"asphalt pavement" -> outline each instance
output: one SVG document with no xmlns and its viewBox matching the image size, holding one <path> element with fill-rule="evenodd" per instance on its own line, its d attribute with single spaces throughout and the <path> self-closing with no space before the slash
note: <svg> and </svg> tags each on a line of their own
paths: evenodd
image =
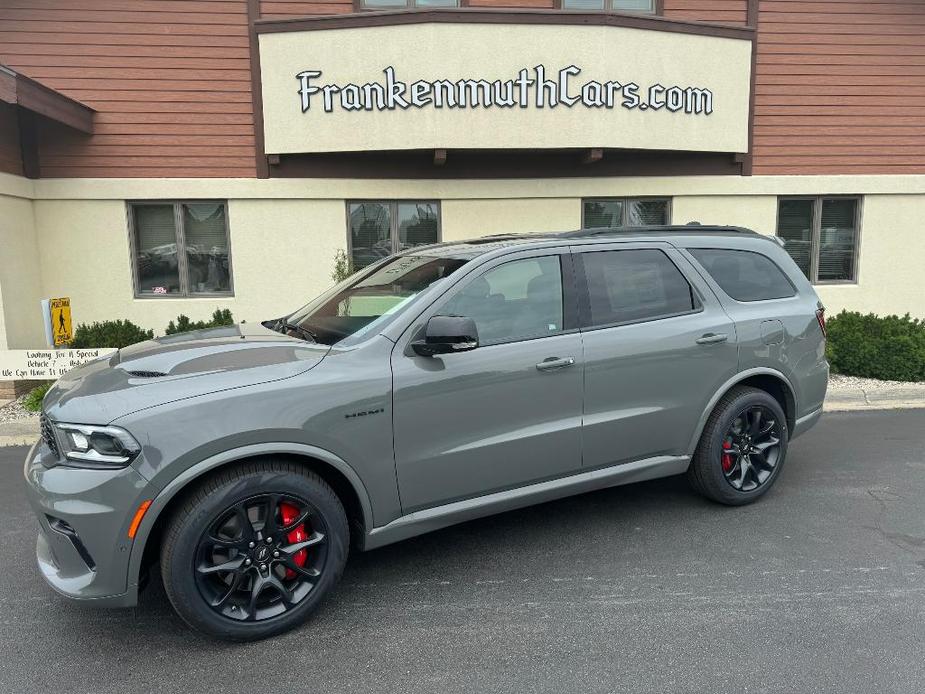
<svg viewBox="0 0 925 694">
<path fill-rule="evenodd" d="M 828 414 L 815 429 L 794 443 L 778 485 L 759 504 L 737 509 L 719 507 L 690 493 L 680 477 L 597 492 L 461 525 L 351 558 L 341 586 L 318 614 L 301 629 L 263 643 L 234 645 L 209 640 L 192 633 L 173 615 L 160 584 L 154 580 L 136 609 L 109 611 L 73 606 L 48 590 L 34 565 L 35 522 L 23 496 L 22 448 L 0 448 L 0 692 L 274 692 L 490 692 L 901 692 L 925 692 L 925 410 Z"/>
</svg>

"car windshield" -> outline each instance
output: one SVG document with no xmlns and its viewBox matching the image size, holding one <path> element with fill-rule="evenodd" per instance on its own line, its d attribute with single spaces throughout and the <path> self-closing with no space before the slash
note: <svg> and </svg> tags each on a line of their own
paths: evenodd
<svg viewBox="0 0 925 694">
<path fill-rule="evenodd" d="M 350 277 L 295 313 L 277 322 L 267 322 L 270 327 L 323 344 L 332 345 L 348 338 L 359 338 L 367 336 L 382 328 L 406 305 L 422 292 L 449 275 L 466 263 L 467 259 L 438 257 L 423 255 L 410 255 L 395 258 Z"/>
</svg>

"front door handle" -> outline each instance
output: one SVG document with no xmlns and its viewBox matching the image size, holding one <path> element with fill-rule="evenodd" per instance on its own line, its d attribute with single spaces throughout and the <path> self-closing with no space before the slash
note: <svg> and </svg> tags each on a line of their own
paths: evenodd
<svg viewBox="0 0 925 694">
<path fill-rule="evenodd" d="M 574 357 L 566 357 L 562 358 L 554 357 L 550 357 L 535 365 L 539 371 L 550 371 L 565 368 L 574 365 L 575 361 Z"/>
<path fill-rule="evenodd" d="M 708 333 L 697 339 L 696 343 L 700 345 L 706 345 L 726 342 L 728 339 L 728 335 L 724 333 Z"/>
</svg>

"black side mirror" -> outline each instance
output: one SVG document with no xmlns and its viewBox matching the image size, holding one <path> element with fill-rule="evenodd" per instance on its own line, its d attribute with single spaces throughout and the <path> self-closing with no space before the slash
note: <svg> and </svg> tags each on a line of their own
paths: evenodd
<svg viewBox="0 0 925 694">
<path fill-rule="evenodd" d="M 478 336 L 476 324 L 473 319 L 461 316 L 434 316 L 429 319 L 425 329 L 425 336 L 423 340 L 417 340 L 411 344 L 412 349 L 420 356 L 431 356 L 472 350 L 478 347 Z"/>
</svg>

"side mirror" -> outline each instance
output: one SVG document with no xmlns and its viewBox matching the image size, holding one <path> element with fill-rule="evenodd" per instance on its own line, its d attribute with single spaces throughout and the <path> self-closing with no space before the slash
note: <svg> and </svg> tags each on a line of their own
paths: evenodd
<svg viewBox="0 0 925 694">
<path fill-rule="evenodd" d="M 476 325 L 473 319 L 461 316 L 434 316 L 429 319 L 425 329 L 425 339 L 413 342 L 411 346 L 415 353 L 421 356 L 431 356 L 472 350 L 478 347 L 478 335 Z"/>
</svg>

